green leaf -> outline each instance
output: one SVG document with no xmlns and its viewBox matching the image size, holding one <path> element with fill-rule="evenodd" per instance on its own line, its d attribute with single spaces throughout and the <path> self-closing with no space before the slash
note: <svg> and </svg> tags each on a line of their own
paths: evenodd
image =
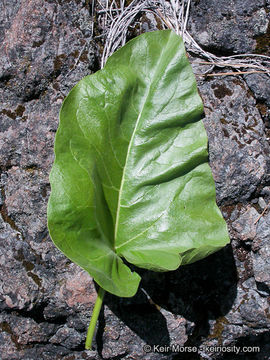
<svg viewBox="0 0 270 360">
<path fill-rule="evenodd" d="M 139 275 L 131 270 L 122 259 L 143 268 L 159 271 L 175 270 L 179 265 L 196 261 L 223 247 L 229 240 L 225 222 L 216 204 L 214 180 L 208 163 L 207 137 L 201 118 L 203 107 L 192 70 L 187 58 L 182 39 L 171 31 L 158 31 L 144 34 L 129 42 L 109 58 L 105 68 L 81 80 L 71 91 L 63 103 L 60 115 L 60 123 L 55 142 L 55 160 L 50 176 L 52 190 L 48 207 L 48 223 L 50 234 L 55 244 L 66 256 L 86 270 L 102 288 L 118 296 L 130 297 L 136 293 L 140 279 Z"/>
</svg>

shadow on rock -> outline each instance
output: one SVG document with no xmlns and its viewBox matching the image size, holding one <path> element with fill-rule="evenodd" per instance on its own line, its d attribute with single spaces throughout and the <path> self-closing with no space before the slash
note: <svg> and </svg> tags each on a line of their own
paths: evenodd
<svg viewBox="0 0 270 360">
<path fill-rule="evenodd" d="M 236 269 L 231 247 L 227 247 L 212 255 L 196 263 L 180 267 L 177 271 L 157 273 L 136 268 L 135 270 L 141 275 L 142 279 L 140 288 L 136 295 L 132 298 L 117 298 L 109 293 L 105 299 L 105 303 L 113 312 L 119 318 L 148 344 L 170 345 L 170 337 L 165 316 L 159 311 L 159 307 L 169 311 L 173 314 L 183 316 L 188 322 L 186 328 L 186 332 L 188 339 L 184 346 L 199 346 L 201 342 L 202 338 L 209 336 L 209 320 L 218 320 L 222 323 L 222 317 L 226 315 L 230 310 L 236 296 L 236 290 L 237 278 Z M 146 296 L 145 292 L 149 295 L 150 299 Z M 218 334 L 211 334 L 214 335 L 218 337 Z"/>
<path fill-rule="evenodd" d="M 152 345 L 159 344 L 166 345 L 170 345 L 170 339 L 165 318 L 159 310 L 158 306 L 150 303 L 146 295 L 139 289 L 136 295 L 131 298 L 118 298 L 110 294 L 106 294 L 105 303 L 115 315 L 123 321 L 128 327 L 142 338 L 147 344 Z"/>
</svg>

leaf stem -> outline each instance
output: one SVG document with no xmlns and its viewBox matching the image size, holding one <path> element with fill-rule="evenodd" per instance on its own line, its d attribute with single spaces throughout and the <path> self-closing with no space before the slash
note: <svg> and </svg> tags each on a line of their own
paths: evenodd
<svg viewBox="0 0 270 360">
<path fill-rule="evenodd" d="M 99 316 L 100 310 L 102 305 L 105 292 L 105 291 L 101 286 L 98 291 L 98 293 L 95 305 L 93 311 L 90 323 L 88 328 L 86 340 L 85 345 L 85 349 L 87 350 L 91 349 L 92 345 L 92 342 L 96 326 L 97 321 Z"/>
</svg>

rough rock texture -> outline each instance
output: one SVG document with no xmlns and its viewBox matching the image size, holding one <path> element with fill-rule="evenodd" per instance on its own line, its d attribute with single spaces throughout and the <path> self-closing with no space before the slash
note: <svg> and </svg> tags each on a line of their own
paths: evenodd
<svg viewBox="0 0 270 360">
<path fill-rule="evenodd" d="M 189 28 L 195 40 L 206 49 L 216 53 L 225 55 L 239 53 L 246 53 L 254 51 L 257 45 L 256 38 L 266 33 L 268 28 L 269 20 L 267 13 L 267 5 L 265 0 L 236 0 L 232 1 L 226 0 L 193 0 L 191 10 L 191 21 L 189 24 Z"/>
<path fill-rule="evenodd" d="M 243 80 L 233 77 L 227 77 L 223 79 L 217 79 L 205 82 L 199 86 L 204 103 L 206 116 L 205 125 L 209 138 L 209 149 L 210 161 L 216 185 L 217 195 L 217 199 L 219 204 L 231 203 L 235 199 L 242 201 L 248 200 L 267 176 L 267 167 L 269 147 L 264 131 L 264 124 L 261 118 L 259 111 L 256 107 L 256 101 L 249 91 L 248 87 Z"/>
<path fill-rule="evenodd" d="M 48 176 L 53 159 L 53 142 L 58 123 L 58 114 L 63 98 L 77 81 L 98 68 L 99 56 L 97 44 L 92 40 L 90 30 L 92 25 L 89 1 L 31 0 L 0 2 L 0 169 L 1 175 L 0 216 L 0 346 L 1 360 L 30 360 L 135 359 L 268 359 L 270 351 L 269 341 L 270 315 L 269 307 L 270 283 L 270 214 L 268 206 L 270 200 L 269 153 L 270 125 L 269 121 L 270 109 L 269 77 L 257 74 L 234 77 L 221 77 L 197 81 L 205 106 L 205 124 L 209 137 L 210 162 L 216 183 L 217 199 L 228 225 L 232 241 L 231 245 L 206 259 L 173 272 L 158 274 L 140 270 L 142 283 L 136 297 L 128 299 L 120 299 L 108 294 L 101 315 L 93 351 L 84 351 L 85 334 L 96 297 L 95 286 L 89 275 L 64 257 L 55 247 L 49 238 L 46 225 L 46 207 L 50 190 Z M 260 50 L 268 51 L 269 1 L 193 0 L 191 6 L 191 20 L 189 24 L 193 36 L 206 48 L 221 54 Z M 143 345 L 164 345 L 197 346 L 201 349 L 197 353 L 144 352 Z M 214 352 L 204 346 L 260 346 L 260 353 L 222 353 L 220 349 Z M 154 30 L 158 24 L 150 15 L 141 19 L 143 31 Z"/>
</svg>

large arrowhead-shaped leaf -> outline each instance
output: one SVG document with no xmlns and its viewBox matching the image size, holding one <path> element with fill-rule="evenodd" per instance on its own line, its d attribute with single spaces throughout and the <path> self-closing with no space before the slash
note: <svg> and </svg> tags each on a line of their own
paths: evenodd
<svg viewBox="0 0 270 360">
<path fill-rule="evenodd" d="M 182 39 L 171 31 L 158 31 L 144 34 L 131 41 L 110 57 L 104 69 L 84 78 L 71 91 L 63 103 L 60 116 L 60 123 L 55 142 L 55 160 L 50 177 L 52 189 L 48 209 L 48 223 L 51 237 L 58 248 L 72 260 L 90 273 L 102 288 L 119 296 L 132 296 L 136 292 L 140 278 L 138 274 L 131 271 L 121 258 L 140 267 L 160 271 L 176 269 L 179 265 L 193 262 L 219 249 L 229 241 L 225 223 L 215 201 L 215 186 L 208 163 L 207 136 L 200 117 L 203 111 L 202 103 L 197 91 L 195 79 L 186 55 Z"/>
</svg>

